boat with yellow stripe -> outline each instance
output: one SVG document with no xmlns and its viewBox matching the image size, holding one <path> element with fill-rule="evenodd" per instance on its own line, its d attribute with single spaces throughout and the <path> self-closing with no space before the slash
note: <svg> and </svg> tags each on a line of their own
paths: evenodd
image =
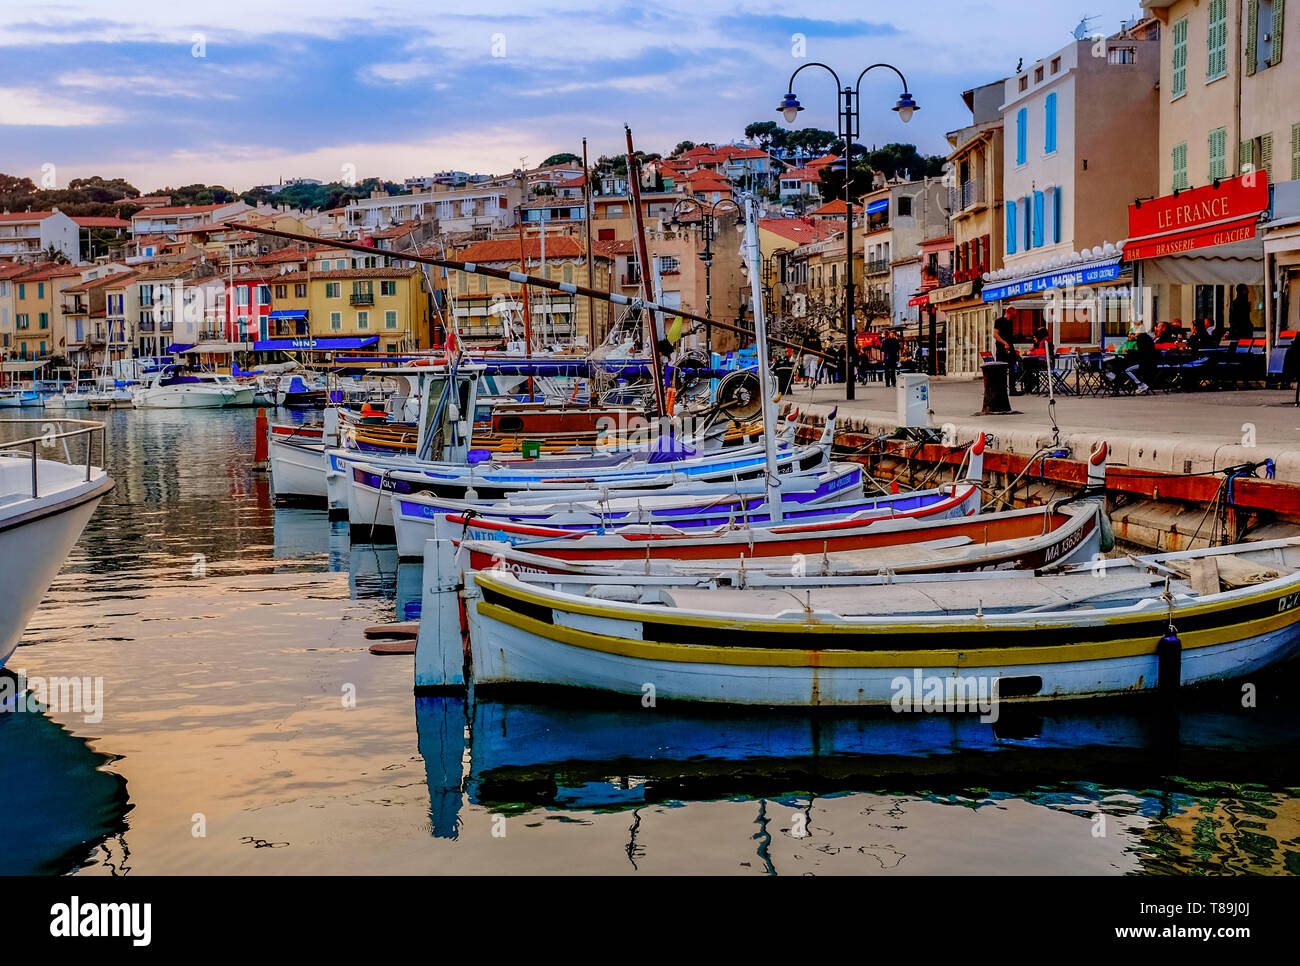
<svg viewBox="0 0 1300 966">
<path fill-rule="evenodd" d="M 1300 537 L 1194 551 L 1102 560 L 1061 570 L 835 578 L 753 573 L 734 578 L 523 574 L 496 568 L 464 575 L 469 667 L 476 688 L 506 683 L 590 688 L 671 700 L 783 706 L 907 705 L 928 695 L 946 706 L 983 695 L 998 701 L 1042 701 L 1141 692 L 1239 677 L 1295 656 L 1300 634 Z M 458 655 L 439 655 L 439 636 L 460 651 L 460 635 L 438 628 L 438 616 L 452 613 L 426 589 L 425 612 L 433 619 L 417 650 L 417 686 L 445 675 Z M 430 587 L 452 586 L 436 565 Z"/>
</svg>

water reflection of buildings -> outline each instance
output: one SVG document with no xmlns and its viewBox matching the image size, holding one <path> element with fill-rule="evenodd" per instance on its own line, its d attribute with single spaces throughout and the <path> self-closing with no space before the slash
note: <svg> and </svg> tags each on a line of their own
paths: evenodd
<svg viewBox="0 0 1300 966">
<path fill-rule="evenodd" d="M 118 847 L 111 847 L 108 841 L 126 830 L 125 816 L 131 808 L 124 777 L 102 770 L 113 758 L 90 749 L 85 740 L 72 735 L 42 711 L 15 711 L 12 705 L 0 713 L 0 805 L 0 874 L 63 875 L 82 867 L 99 851 L 125 857 L 124 839 Z M 7 692 L 12 693 L 16 677 L 7 670 L 0 673 L 8 678 Z"/>
<path fill-rule="evenodd" d="M 1300 875 L 1300 801 L 1291 794 L 1271 792 L 1249 785 L 1207 783 L 1194 796 L 1189 790 L 1171 796 L 1169 812 L 1147 827 L 1136 849 L 1146 870 L 1167 873 Z"/>
</svg>

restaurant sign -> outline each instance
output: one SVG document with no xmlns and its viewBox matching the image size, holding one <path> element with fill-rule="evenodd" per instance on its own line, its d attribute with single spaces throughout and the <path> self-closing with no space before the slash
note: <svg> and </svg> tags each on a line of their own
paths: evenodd
<svg viewBox="0 0 1300 966">
<path fill-rule="evenodd" d="M 1270 206 L 1267 175 L 1258 172 L 1220 181 L 1217 188 L 1211 184 L 1129 206 L 1129 239 L 1124 246 L 1124 257 L 1129 261 L 1170 255 L 1255 238 L 1257 217 Z"/>
<path fill-rule="evenodd" d="M 1103 262 L 1094 263 L 1066 270 L 1024 278 L 1002 285 L 986 286 L 982 293 L 983 300 L 987 302 L 1016 297 L 1050 289 L 1082 286 L 1115 280 L 1122 273 L 1120 259 L 1116 257 Z"/>
</svg>

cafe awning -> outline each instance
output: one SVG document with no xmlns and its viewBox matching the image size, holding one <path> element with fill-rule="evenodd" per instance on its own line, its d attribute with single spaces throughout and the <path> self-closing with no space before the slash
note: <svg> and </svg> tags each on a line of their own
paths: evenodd
<svg viewBox="0 0 1300 966">
<path fill-rule="evenodd" d="M 969 298 L 973 295 L 975 282 L 971 281 L 931 290 L 928 294 L 930 303 L 934 304 L 961 299 Z"/>
<path fill-rule="evenodd" d="M 308 316 L 308 311 L 304 309 L 297 309 L 293 310 L 278 310 L 270 312 L 269 319 L 273 321 L 282 320 L 305 320 Z"/>
<path fill-rule="evenodd" d="M 247 351 L 252 345 L 246 342 L 232 343 L 221 341 L 200 342 L 182 351 L 183 353 L 206 354 L 232 354 L 238 351 Z"/>
<path fill-rule="evenodd" d="M 871 202 L 866 206 L 866 214 L 874 214 L 888 210 L 889 201 L 887 198 Z"/>
<path fill-rule="evenodd" d="M 910 306 L 928 305 L 930 301 L 930 293 L 928 292 L 913 296 L 909 299 L 908 304 Z"/>
<path fill-rule="evenodd" d="M 1124 269 L 1120 256 L 1116 254 L 1099 258 L 1074 262 L 1045 271 L 1031 272 L 1021 276 L 987 282 L 981 294 L 985 302 L 1017 297 L 1051 289 L 1093 285 L 1116 280 Z"/>
<path fill-rule="evenodd" d="M 1142 280 L 1144 284 L 1264 285 L 1263 240 L 1258 237 L 1247 240 L 1142 261 Z"/>
<path fill-rule="evenodd" d="M 378 342 L 378 336 L 350 338 L 346 337 L 330 338 L 319 338 L 305 337 L 254 341 L 252 348 L 256 351 L 295 351 L 312 350 L 325 351 L 359 349 Z"/>
<path fill-rule="evenodd" d="M 1143 263 L 1143 281 L 1179 284 L 1263 284 L 1263 244 L 1257 237 L 1258 217 L 1270 207 L 1268 178 L 1256 172 L 1142 202 L 1137 200 L 1129 206 L 1129 239 L 1122 244 L 1125 260 Z"/>
<path fill-rule="evenodd" d="M 9 360 L 0 363 L 0 371 L 7 372 L 22 372 L 33 371 L 38 368 L 45 366 L 49 360 Z"/>
</svg>

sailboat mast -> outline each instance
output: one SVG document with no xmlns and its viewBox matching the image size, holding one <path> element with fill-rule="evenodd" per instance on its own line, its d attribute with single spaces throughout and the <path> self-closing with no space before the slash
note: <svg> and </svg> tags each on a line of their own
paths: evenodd
<svg viewBox="0 0 1300 966">
<path fill-rule="evenodd" d="M 648 251 L 639 189 L 640 173 L 634 152 L 630 126 L 625 124 L 627 155 L 627 178 L 629 195 L 631 199 L 637 232 L 638 254 L 644 301 L 648 304 L 655 304 L 651 286 Z M 649 325 L 652 366 L 654 377 L 655 418 L 667 415 L 664 398 L 663 369 L 659 342 L 661 335 L 655 323 L 653 314 L 642 308 L 641 313 L 643 322 L 648 319 Z"/>
<path fill-rule="evenodd" d="M 764 428 L 764 443 L 767 468 L 765 489 L 768 511 L 772 520 L 782 519 L 781 486 L 776 454 L 775 429 L 776 412 L 768 382 L 769 366 L 765 311 L 760 273 L 762 263 L 758 234 L 758 213 L 754 195 L 745 194 L 745 234 L 754 318 L 754 336 L 757 355 L 758 380 Z"/>
</svg>

